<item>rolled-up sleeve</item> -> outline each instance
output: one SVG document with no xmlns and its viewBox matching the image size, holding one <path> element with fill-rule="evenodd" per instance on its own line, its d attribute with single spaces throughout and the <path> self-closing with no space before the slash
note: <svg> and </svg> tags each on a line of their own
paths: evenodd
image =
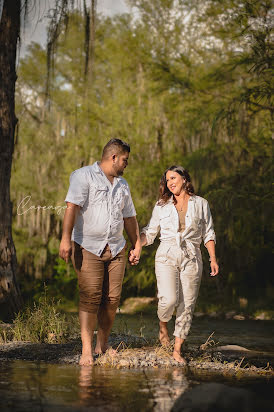
<svg viewBox="0 0 274 412">
<path fill-rule="evenodd" d="M 131 195 L 129 187 L 127 186 L 126 188 L 127 194 L 125 198 L 125 202 L 124 206 L 122 210 L 123 218 L 126 218 L 136 216 L 136 212 Z"/>
<path fill-rule="evenodd" d="M 73 171 L 70 177 L 70 184 L 67 195 L 65 199 L 66 202 L 69 202 L 79 206 L 83 207 L 84 204 L 88 196 L 89 190 L 89 184 L 88 184 L 85 172 L 80 170 Z"/>
<path fill-rule="evenodd" d="M 208 241 L 213 240 L 216 244 L 216 237 L 213 224 L 213 221 L 210 209 L 208 202 L 204 199 L 203 206 L 204 223 L 203 228 L 203 241 L 205 246 Z"/>
<path fill-rule="evenodd" d="M 145 234 L 147 241 L 147 245 L 151 245 L 154 241 L 160 229 L 159 207 L 157 204 L 156 204 L 153 210 L 151 218 L 147 226 L 142 229 L 141 232 Z"/>
</svg>

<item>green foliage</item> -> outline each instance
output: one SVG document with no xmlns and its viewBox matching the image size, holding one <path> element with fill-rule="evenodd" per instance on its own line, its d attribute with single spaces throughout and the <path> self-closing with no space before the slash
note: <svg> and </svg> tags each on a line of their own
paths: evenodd
<svg viewBox="0 0 274 412">
<path fill-rule="evenodd" d="M 119 137 L 131 143 L 130 163 L 125 175 L 130 185 L 141 228 L 147 224 L 157 197 L 159 180 L 164 170 L 172 164 L 182 164 L 190 170 L 196 192 L 209 200 L 214 219 L 217 236 L 217 251 L 221 267 L 221 278 L 213 281 L 205 276 L 202 285 L 201 296 L 206 305 L 214 300 L 214 306 L 228 301 L 234 305 L 240 295 L 262 302 L 267 295 L 270 300 L 271 281 L 269 268 L 272 244 L 270 230 L 272 162 L 271 124 L 273 111 L 271 97 L 271 61 L 273 54 L 270 39 L 270 2 L 223 0 L 176 1 L 154 0 L 150 2 L 131 0 L 130 4 L 138 9 L 138 19 L 126 14 L 109 18 L 97 17 L 95 52 L 92 74 L 85 84 L 84 77 L 84 54 L 82 48 L 85 22 L 78 13 L 72 14 L 67 33 L 61 33 L 52 81 L 50 106 L 44 102 L 44 86 L 46 82 L 46 51 L 36 44 L 31 45 L 27 56 L 21 60 L 18 72 L 16 103 L 20 126 L 15 148 L 12 176 L 12 200 L 16 206 L 25 195 L 32 195 L 25 213 L 21 217 L 14 211 L 14 234 L 20 270 L 20 281 L 28 295 L 36 283 L 38 296 L 44 282 L 48 283 L 50 292 L 59 298 L 75 300 L 77 284 L 73 269 L 58 258 L 58 243 L 60 239 L 60 226 L 64 211 L 27 209 L 31 205 L 63 206 L 71 171 L 100 159 L 102 147 L 112 137 Z M 132 295 L 156 295 L 154 264 L 155 245 L 145 248 L 139 266 L 127 268 L 122 299 Z M 204 252 L 205 275 L 208 271 L 207 256 Z"/>
<path fill-rule="evenodd" d="M 75 272 L 71 263 L 67 264 L 65 261 L 58 257 L 56 260 L 56 264 L 54 267 L 54 273 L 52 279 L 49 283 L 49 287 L 51 286 L 53 293 L 60 299 L 64 300 L 66 299 L 71 301 L 78 302 L 77 276 Z"/>
</svg>

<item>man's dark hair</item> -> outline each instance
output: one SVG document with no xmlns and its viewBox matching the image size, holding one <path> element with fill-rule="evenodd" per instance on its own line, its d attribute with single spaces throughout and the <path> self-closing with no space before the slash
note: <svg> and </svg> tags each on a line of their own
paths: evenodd
<svg viewBox="0 0 274 412">
<path fill-rule="evenodd" d="M 109 157 L 110 155 L 114 153 L 119 155 L 126 152 L 130 153 L 130 145 L 127 143 L 119 139 L 115 138 L 113 138 L 105 145 L 103 149 L 102 158 L 105 159 Z"/>
</svg>

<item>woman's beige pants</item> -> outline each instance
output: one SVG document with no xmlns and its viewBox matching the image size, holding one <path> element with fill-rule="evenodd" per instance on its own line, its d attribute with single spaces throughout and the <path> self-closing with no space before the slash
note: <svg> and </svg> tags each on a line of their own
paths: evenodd
<svg viewBox="0 0 274 412">
<path fill-rule="evenodd" d="M 155 261 L 155 268 L 157 281 L 158 295 L 158 316 L 160 321 L 167 322 L 171 319 L 176 306 L 176 316 L 174 336 L 184 339 L 188 335 L 199 290 L 202 272 L 202 261 L 200 249 L 196 247 L 196 256 L 194 256 L 185 249 L 179 248 L 175 240 L 169 241 L 162 241 L 157 251 Z"/>
</svg>

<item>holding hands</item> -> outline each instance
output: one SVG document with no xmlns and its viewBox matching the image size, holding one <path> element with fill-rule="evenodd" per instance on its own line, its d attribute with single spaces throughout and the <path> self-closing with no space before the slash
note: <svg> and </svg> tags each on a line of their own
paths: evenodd
<svg viewBox="0 0 274 412">
<path fill-rule="evenodd" d="M 137 265 L 139 263 L 141 252 L 141 248 L 133 248 L 133 247 L 129 250 L 128 257 L 128 258 L 130 265 Z"/>
<path fill-rule="evenodd" d="M 147 241 L 146 237 L 144 233 L 140 233 L 140 238 L 135 247 L 131 247 L 130 251 L 129 249 L 128 259 L 130 264 L 133 265 L 137 265 L 139 262 L 142 249 L 143 246 L 146 246 L 147 242 Z"/>
</svg>

